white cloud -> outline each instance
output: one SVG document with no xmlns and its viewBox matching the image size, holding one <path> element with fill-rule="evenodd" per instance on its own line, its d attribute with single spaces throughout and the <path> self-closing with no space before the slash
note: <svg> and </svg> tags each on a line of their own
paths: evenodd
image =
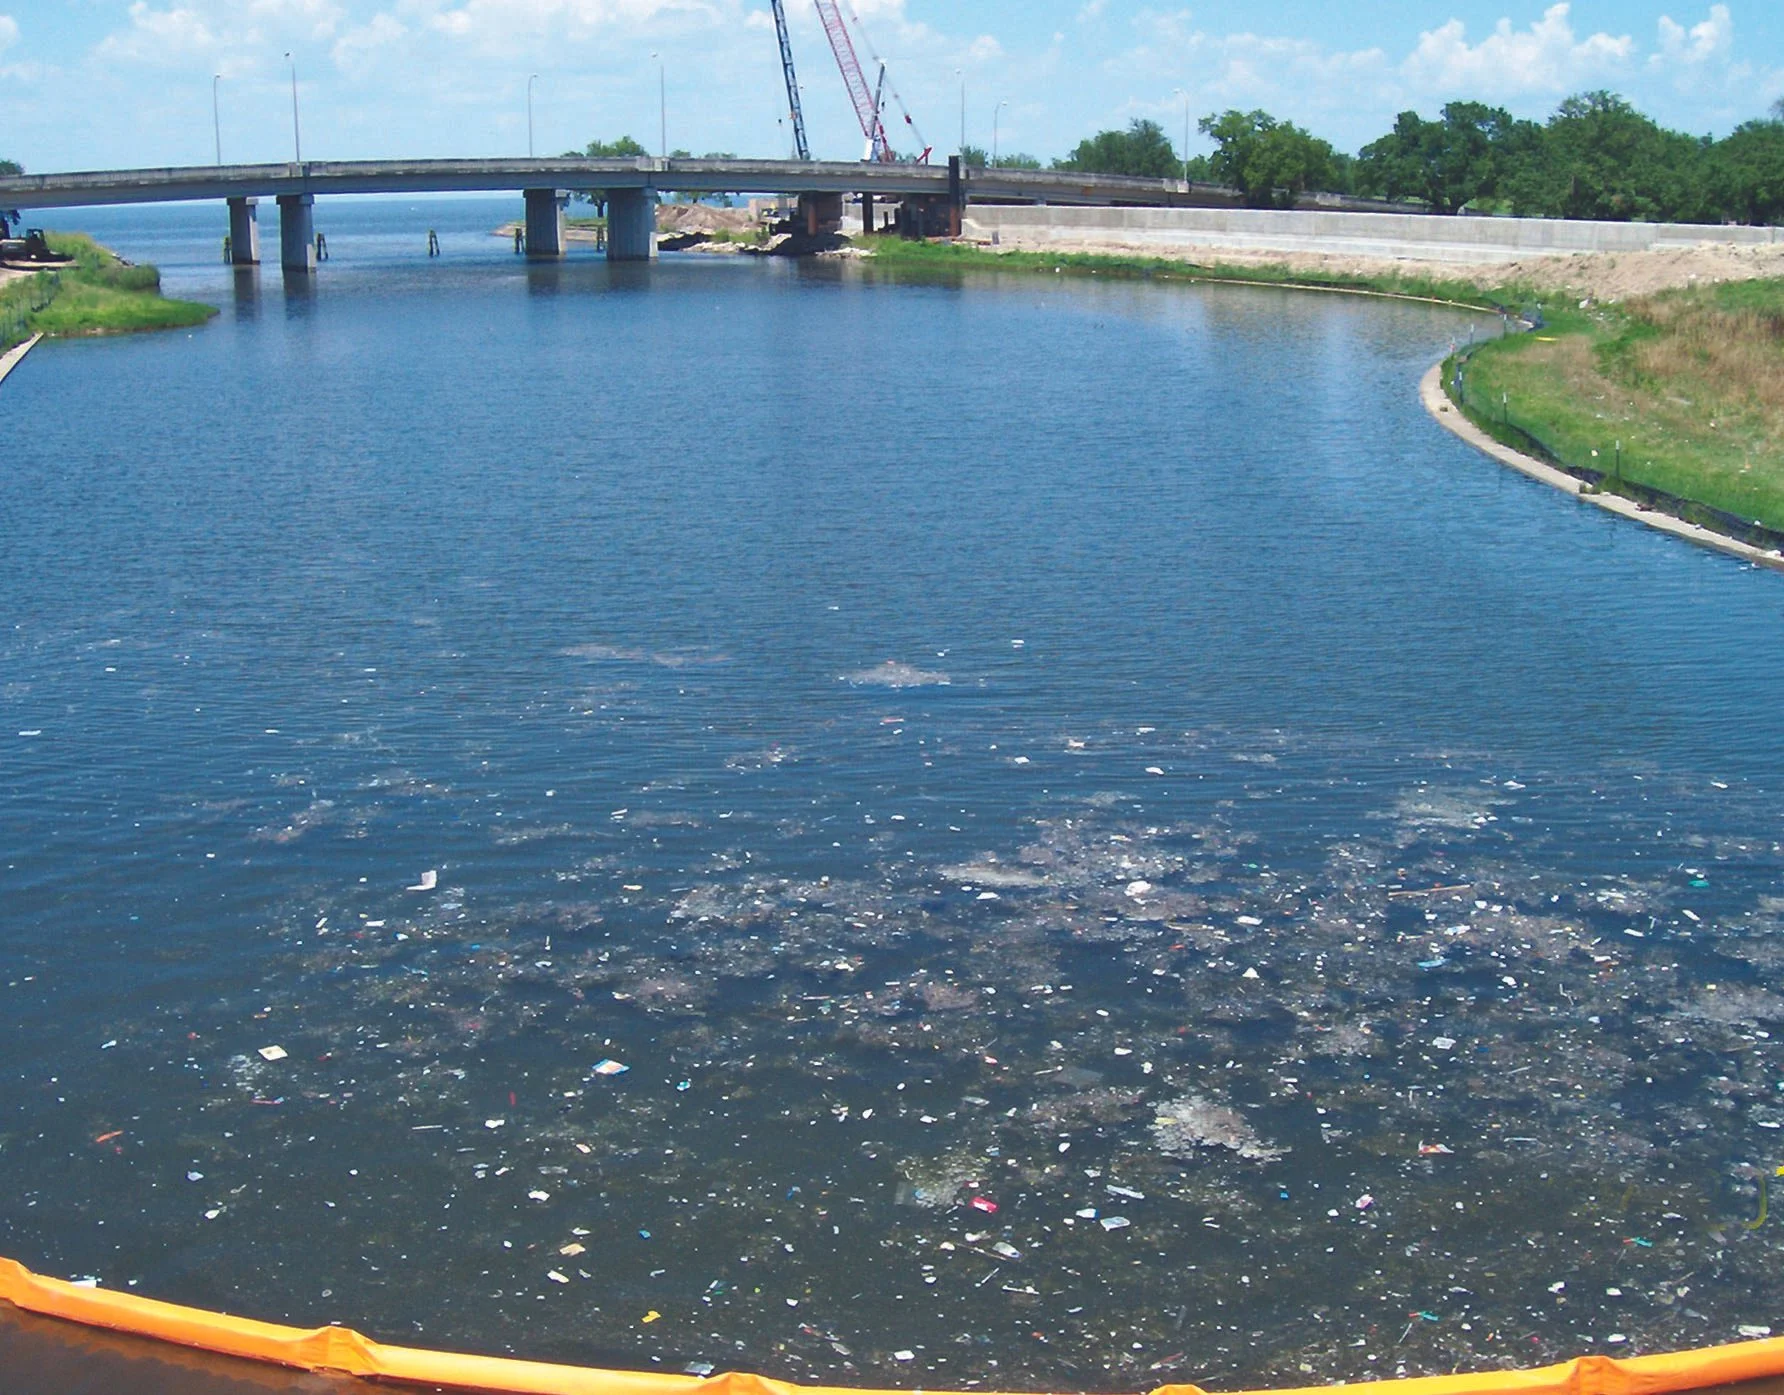
<svg viewBox="0 0 1784 1395">
<path fill-rule="evenodd" d="M 1716 60 L 1726 60 L 1731 52 L 1733 24 L 1729 8 L 1722 3 L 1711 6 L 1708 18 L 1688 29 L 1664 14 L 1658 21 L 1659 48 L 1648 60 L 1650 67 L 1682 65 L 1697 66 Z"/>
<path fill-rule="evenodd" d="M 1570 4 L 1557 2 L 1526 30 L 1515 30 L 1509 19 L 1500 19 L 1493 32 L 1476 45 L 1467 42 L 1464 23 L 1453 19 L 1436 29 L 1423 32 L 1415 48 L 1401 66 L 1401 72 L 1414 87 L 1429 92 L 1494 97 L 1525 93 L 1563 93 L 1591 83 L 1613 79 L 1627 72 L 1636 48 L 1632 37 L 1599 32 L 1579 39 L 1569 20 Z"/>
<path fill-rule="evenodd" d="M 1262 35 L 1246 32 L 1218 35 L 1197 28 L 1188 9 L 1171 12 L 1144 11 L 1134 20 L 1146 42 L 1104 65 L 1109 73 L 1131 79 L 1138 74 L 1175 82 L 1191 78 L 1196 99 L 1207 105 L 1266 105 L 1292 93 L 1301 106 L 1346 107 L 1394 82 L 1391 61 L 1382 49 L 1332 50 L 1312 40 Z"/>
<path fill-rule="evenodd" d="M 724 0 L 467 0 L 461 4 L 444 6 L 415 0 L 410 7 L 424 16 L 423 23 L 440 34 L 486 46 L 495 51 L 512 51 L 547 36 L 573 41 L 587 40 L 598 33 L 633 35 L 718 27 L 737 17 L 737 6 Z"/>
<path fill-rule="evenodd" d="M 153 65 L 184 65 L 195 57 L 209 56 L 218 49 L 218 38 L 200 13 L 190 8 L 155 10 L 143 0 L 138 0 L 129 7 L 130 25 L 128 29 L 110 35 L 98 46 L 101 58 Z"/>
<path fill-rule="evenodd" d="M 0 14 L 0 53 L 18 42 L 20 35 L 19 25 L 10 15 Z"/>
<path fill-rule="evenodd" d="M 1079 23 L 1088 23 L 1099 19 L 1103 14 L 1107 6 L 1107 0 L 1085 0 L 1078 13 L 1077 18 Z"/>
<path fill-rule="evenodd" d="M 367 23 L 348 29 L 334 44 L 331 55 L 336 65 L 344 70 L 364 71 L 374 63 L 379 52 L 407 37 L 409 32 L 406 26 L 392 14 L 380 12 Z"/>
</svg>

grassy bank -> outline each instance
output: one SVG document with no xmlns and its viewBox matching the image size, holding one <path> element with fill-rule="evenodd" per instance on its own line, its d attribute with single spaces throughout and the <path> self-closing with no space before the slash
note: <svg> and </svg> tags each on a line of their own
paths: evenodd
<svg viewBox="0 0 1784 1395">
<path fill-rule="evenodd" d="M 37 333 L 57 337 L 187 327 L 202 323 L 217 312 L 210 306 L 164 298 L 160 293 L 160 274 L 153 266 L 130 266 L 83 234 L 50 234 L 51 248 L 75 260 L 76 265 L 57 271 L 36 273 L 0 285 L 0 351 Z"/>
<path fill-rule="evenodd" d="M 1606 489 L 1623 493 L 1626 481 L 1784 530 L 1784 280 L 1738 282 L 1670 291 L 1620 304 L 1551 310 L 1549 323 L 1536 333 L 1488 343 L 1474 353 L 1464 369 L 1464 407 L 1476 422 L 1515 446 L 1525 431 L 1565 466 L 1603 471 Z"/>
<path fill-rule="evenodd" d="M 875 263 L 900 270 L 935 271 L 987 269 L 1028 273 L 1094 275 L 1122 278 L 1274 285 L 1408 297 L 1492 311 L 1524 305 L 1530 298 L 1511 286 L 1487 291 L 1469 281 L 1400 273 L 1377 275 L 1292 270 L 1283 266 L 1194 262 L 1173 258 L 1113 253 L 997 251 L 971 244 L 907 241 L 891 235 L 853 238 L 855 245 L 873 253 Z"/>
</svg>

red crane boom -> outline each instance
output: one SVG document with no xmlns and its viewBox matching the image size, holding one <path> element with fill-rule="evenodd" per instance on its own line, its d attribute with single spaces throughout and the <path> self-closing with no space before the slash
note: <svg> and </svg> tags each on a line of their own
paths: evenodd
<svg viewBox="0 0 1784 1395">
<path fill-rule="evenodd" d="M 868 141 L 873 158 L 890 163 L 895 158 L 882 123 L 878 106 L 863 72 L 846 25 L 835 0 L 814 0 L 831 46 L 840 68 L 864 136 Z"/>
</svg>

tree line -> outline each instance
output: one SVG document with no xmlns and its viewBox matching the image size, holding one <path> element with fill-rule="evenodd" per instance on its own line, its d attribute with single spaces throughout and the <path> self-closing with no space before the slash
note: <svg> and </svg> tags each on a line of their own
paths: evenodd
<svg viewBox="0 0 1784 1395">
<path fill-rule="evenodd" d="M 1214 152 L 1184 160 L 1158 122 L 1143 120 L 1087 138 L 1052 167 L 1064 170 L 1211 181 L 1236 189 L 1250 207 L 1291 207 L 1303 193 L 1328 192 L 1423 204 L 1436 213 L 1476 212 L 1557 218 L 1762 224 L 1784 222 L 1784 98 L 1719 141 L 1665 129 L 1612 92 L 1596 91 L 1568 97 L 1545 123 L 1516 118 L 1503 109 L 1476 102 L 1449 102 L 1433 120 L 1412 111 L 1399 113 L 1392 130 L 1350 156 L 1305 129 L 1261 110 L 1212 113 L 1200 119 L 1199 129 L 1215 143 Z M 1039 167 L 1029 156 L 1011 156 L 995 163 Z"/>
</svg>

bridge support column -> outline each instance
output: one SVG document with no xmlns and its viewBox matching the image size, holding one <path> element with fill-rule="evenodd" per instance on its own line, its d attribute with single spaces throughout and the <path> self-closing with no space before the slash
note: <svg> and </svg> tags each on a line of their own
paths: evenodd
<svg viewBox="0 0 1784 1395">
<path fill-rule="evenodd" d="M 565 210 L 567 197 L 550 188 L 529 188 L 524 191 L 525 209 L 525 247 L 528 258 L 559 258 L 565 254 L 566 240 Z"/>
<path fill-rule="evenodd" d="M 260 259 L 257 211 L 257 199 L 250 197 L 232 197 L 227 200 L 229 216 L 230 260 L 232 265 L 239 266 L 257 265 Z"/>
<path fill-rule="evenodd" d="M 842 224 L 843 212 L 843 196 L 838 193 L 804 193 L 798 197 L 798 221 L 807 237 L 813 238 L 839 232 Z"/>
<path fill-rule="evenodd" d="M 314 197 L 310 194 L 277 195 L 280 218 L 281 265 L 284 271 L 308 274 L 315 272 L 317 264 L 313 216 Z"/>
<path fill-rule="evenodd" d="M 657 257 L 656 218 L 656 191 L 652 189 L 615 189 L 608 192 L 608 222 L 607 257 L 614 261 L 647 261 Z"/>
</svg>

